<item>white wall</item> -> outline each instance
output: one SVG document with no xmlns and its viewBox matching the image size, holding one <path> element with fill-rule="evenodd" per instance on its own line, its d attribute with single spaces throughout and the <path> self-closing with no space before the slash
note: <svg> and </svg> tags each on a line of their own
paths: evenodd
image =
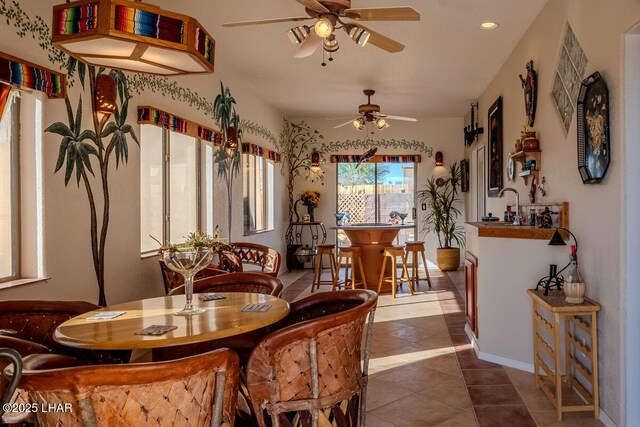
<svg viewBox="0 0 640 427">
<path fill-rule="evenodd" d="M 624 394 L 623 387 L 624 369 L 621 363 L 624 346 L 621 318 L 623 296 L 622 289 L 623 272 L 626 267 L 622 249 L 626 230 L 623 211 L 623 178 L 625 163 L 623 156 L 624 110 L 622 67 L 624 63 L 623 34 L 640 19 L 640 3 L 634 0 L 599 1 L 595 0 L 554 0 L 548 2 L 480 98 L 480 117 L 486 124 L 487 110 L 499 95 L 503 97 L 504 123 L 504 140 L 503 159 L 512 149 L 525 119 L 523 93 L 518 75 L 524 73 L 526 63 L 533 59 L 539 78 L 537 115 L 535 125 L 542 148 L 542 174 L 547 178 L 547 196 L 540 201 L 565 200 L 570 203 L 570 221 L 572 230 L 580 241 L 579 262 L 587 283 L 587 295 L 603 305 L 599 319 L 601 407 L 616 424 L 624 424 Z M 612 161 L 606 177 L 600 185 L 583 185 L 577 170 L 576 138 L 576 123 L 575 114 L 569 133 L 565 133 L 550 94 L 565 27 L 567 20 L 572 27 L 589 61 L 585 77 L 598 70 L 608 84 L 611 103 L 610 117 L 611 121 Z M 503 212 L 509 199 L 488 199 L 486 211 Z M 528 192 L 520 178 L 515 185 L 522 195 Z M 540 277 L 546 273 L 546 265 L 540 262 Z"/>
<path fill-rule="evenodd" d="M 46 132 L 43 139 L 44 189 L 44 240 L 45 274 L 51 277 L 49 281 L 0 290 L 0 299 L 49 299 L 97 301 L 98 290 L 92 263 L 89 233 L 89 207 L 84 187 L 78 188 L 72 178 L 68 188 L 64 187 L 64 170 L 54 175 L 53 170 L 57 159 L 60 140 L 58 136 Z M 129 152 L 129 163 L 116 170 L 114 161 L 110 170 L 111 214 L 106 250 L 106 296 L 109 304 L 163 294 L 163 287 L 156 258 L 141 259 L 139 238 L 140 232 L 139 148 L 130 141 Z M 219 80 L 229 87 L 237 101 L 237 110 L 241 117 L 259 123 L 278 135 L 281 127 L 281 115 L 260 98 L 253 88 L 235 79 L 232 74 L 216 71 L 213 75 L 176 77 L 177 84 L 189 87 L 212 102 L 219 91 Z M 140 136 L 136 118 L 137 105 L 152 105 L 190 120 L 215 128 L 212 118 L 183 103 L 157 93 L 146 92 L 130 100 L 129 122 Z M 4 21 L 0 27 L 0 51 L 52 68 L 57 68 L 48 62 L 47 55 L 29 35 L 23 38 L 17 37 L 15 27 L 6 25 Z M 275 202 L 276 206 L 275 231 L 251 237 L 252 241 L 263 243 L 283 252 L 282 206 L 285 202 L 284 194 L 277 193 Z M 243 240 L 241 174 L 235 186 L 234 207 L 234 224 L 231 239 L 236 241 Z M 44 128 L 57 121 L 67 122 L 63 100 L 44 100 Z M 32 18 L 39 14 L 47 24 L 51 22 L 51 3 L 42 8 L 42 2 L 36 0 L 20 1 L 21 6 Z M 218 191 L 215 195 L 216 206 L 224 209 L 213 219 L 226 231 L 226 194 Z M 85 128 L 90 124 L 88 91 L 83 95 Z M 80 86 L 78 82 L 68 93 L 75 108 L 80 92 Z M 269 147 L 268 142 L 259 137 L 247 134 L 244 139 Z M 101 210 L 101 199 L 98 182 L 93 180 L 99 212 Z M 283 183 L 279 165 L 276 172 L 276 187 L 282 187 Z M 30 140 L 23 140 L 22 144 L 29 144 Z M 23 210 L 32 208 L 24 205 Z"/>
<path fill-rule="evenodd" d="M 393 121 L 390 127 L 382 131 L 376 132 L 372 139 L 403 139 L 424 141 L 428 146 L 433 147 L 433 152 L 442 151 L 444 156 L 445 167 L 463 158 L 464 151 L 463 118 L 420 118 L 417 123 Z M 324 222 L 326 226 L 335 225 L 336 200 L 336 164 L 328 163 L 330 154 L 362 154 L 363 150 L 345 150 L 337 153 L 330 153 L 326 157 L 327 162 L 322 165 L 325 181 L 323 186 L 318 184 L 300 180 L 296 181 L 294 195 L 298 195 L 305 190 L 314 189 L 321 192 L 322 198 L 315 215 L 316 219 Z M 351 124 L 338 129 L 334 129 L 336 122 L 315 118 L 305 120 L 313 127 L 321 132 L 324 137 L 324 142 L 351 140 L 359 139 L 365 137 L 364 131 L 358 131 Z M 399 149 L 384 149 L 380 148 L 376 154 L 422 154 L 422 162 L 418 167 L 417 184 L 418 188 L 433 174 L 435 165 L 434 158 L 424 153 L 406 151 Z M 435 250 L 438 245 L 434 235 L 422 235 L 423 226 L 422 219 L 425 212 L 421 212 L 419 201 L 417 207 L 419 230 L 419 239 L 426 238 L 427 250 L 426 256 L 431 260 L 435 261 Z M 329 231 L 327 238 L 328 243 L 335 242 L 335 232 Z M 461 222 L 464 218 L 464 207 L 461 206 L 463 212 Z"/>
</svg>

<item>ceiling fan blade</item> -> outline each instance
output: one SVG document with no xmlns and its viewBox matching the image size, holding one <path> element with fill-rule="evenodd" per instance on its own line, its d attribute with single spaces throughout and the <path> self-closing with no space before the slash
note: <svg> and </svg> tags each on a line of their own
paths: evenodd
<svg viewBox="0 0 640 427">
<path fill-rule="evenodd" d="M 298 51 L 294 56 L 297 58 L 304 58 L 312 55 L 322 44 L 323 39 L 314 32 L 316 31 L 311 31 L 311 32 L 305 41 L 301 45 Z"/>
<path fill-rule="evenodd" d="M 353 123 L 354 119 L 353 118 L 348 121 L 339 125 L 335 126 L 334 129 L 336 129 L 347 125 Z"/>
<path fill-rule="evenodd" d="M 303 5 L 307 8 L 320 13 L 330 13 L 332 12 L 328 9 L 326 7 L 316 0 L 295 0 L 299 3 Z"/>
<path fill-rule="evenodd" d="M 262 20 L 249 21 L 245 21 L 226 23 L 221 26 L 226 27 L 232 27 L 247 26 L 267 24 L 275 23 L 288 22 L 296 22 L 308 20 L 313 19 L 309 17 L 289 17 L 287 18 L 281 18 Z"/>
<path fill-rule="evenodd" d="M 390 7 L 388 8 L 377 8 L 355 9 L 349 9 L 345 10 L 344 15 L 357 21 L 419 21 L 421 17 L 420 13 L 410 7 Z M 355 17 L 355 15 L 359 15 L 359 17 Z"/>
<path fill-rule="evenodd" d="M 387 119 L 403 121 L 415 122 L 419 121 L 415 118 L 414 118 L 399 116 L 387 115 L 386 117 Z"/>
<path fill-rule="evenodd" d="M 360 27 L 371 33 L 368 43 L 387 51 L 391 53 L 397 53 L 402 51 L 405 49 L 405 45 L 394 40 L 370 29 L 361 25 L 357 25 Z"/>
<path fill-rule="evenodd" d="M 349 119 L 354 120 L 361 116 L 346 116 L 342 117 L 336 117 L 326 118 L 326 120 L 342 120 Z"/>
</svg>

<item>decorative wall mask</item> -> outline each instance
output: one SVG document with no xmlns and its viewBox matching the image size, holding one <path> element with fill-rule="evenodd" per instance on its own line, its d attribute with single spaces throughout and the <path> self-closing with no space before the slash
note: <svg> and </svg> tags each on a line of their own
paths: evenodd
<svg viewBox="0 0 640 427">
<path fill-rule="evenodd" d="M 526 66 L 527 71 L 526 76 L 519 75 L 524 91 L 525 112 L 526 112 L 528 127 L 534 127 L 537 102 L 537 73 L 533 67 L 533 61 L 529 61 Z"/>
<path fill-rule="evenodd" d="M 584 184 L 598 183 L 605 177 L 610 161 L 609 108 L 608 89 L 599 72 L 596 72 L 582 82 L 578 98 L 577 110 L 578 142 L 578 168 Z"/>
</svg>

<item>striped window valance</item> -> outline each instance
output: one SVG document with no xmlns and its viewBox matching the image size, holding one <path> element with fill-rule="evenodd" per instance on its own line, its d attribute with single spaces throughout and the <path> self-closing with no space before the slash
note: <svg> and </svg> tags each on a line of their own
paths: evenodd
<svg viewBox="0 0 640 427">
<path fill-rule="evenodd" d="M 20 59 L 4 53 L 0 51 L 0 81 L 19 86 L 40 91 L 46 93 L 49 97 L 56 98 L 62 98 L 66 97 L 66 77 L 65 75 Z"/>
<path fill-rule="evenodd" d="M 266 158 L 274 162 L 281 162 L 281 157 L 280 153 L 267 149 L 256 144 L 250 143 L 242 143 L 242 154 L 250 154 Z"/>
<path fill-rule="evenodd" d="M 138 124 L 148 124 L 158 126 L 179 133 L 194 137 L 204 141 L 211 142 L 215 146 L 223 146 L 223 137 L 221 132 L 207 127 L 151 106 L 138 106 Z M 241 147 L 243 154 L 247 153 L 265 157 L 272 161 L 277 162 L 281 162 L 281 157 L 279 153 L 249 142 L 244 142 Z"/>
<path fill-rule="evenodd" d="M 421 155 L 375 155 L 367 162 L 374 163 L 421 163 Z M 347 154 L 343 155 L 331 155 L 330 160 L 331 163 L 356 163 L 360 161 L 361 155 L 356 155 Z"/>
</svg>

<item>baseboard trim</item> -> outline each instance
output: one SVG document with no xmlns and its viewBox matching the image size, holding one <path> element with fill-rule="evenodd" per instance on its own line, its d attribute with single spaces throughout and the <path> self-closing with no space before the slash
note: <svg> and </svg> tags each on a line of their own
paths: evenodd
<svg viewBox="0 0 640 427">
<path fill-rule="evenodd" d="M 606 412 L 601 409 L 600 410 L 600 414 L 599 418 L 602 423 L 607 427 L 618 427 L 616 423 L 610 418 Z"/>
<path fill-rule="evenodd" d="M 532 373 L 534 372 L 534 365 L 529 363 L 519 361 L 479 351 L 477 354 L 479 359 L 513 368 Z"/>
</svg>

